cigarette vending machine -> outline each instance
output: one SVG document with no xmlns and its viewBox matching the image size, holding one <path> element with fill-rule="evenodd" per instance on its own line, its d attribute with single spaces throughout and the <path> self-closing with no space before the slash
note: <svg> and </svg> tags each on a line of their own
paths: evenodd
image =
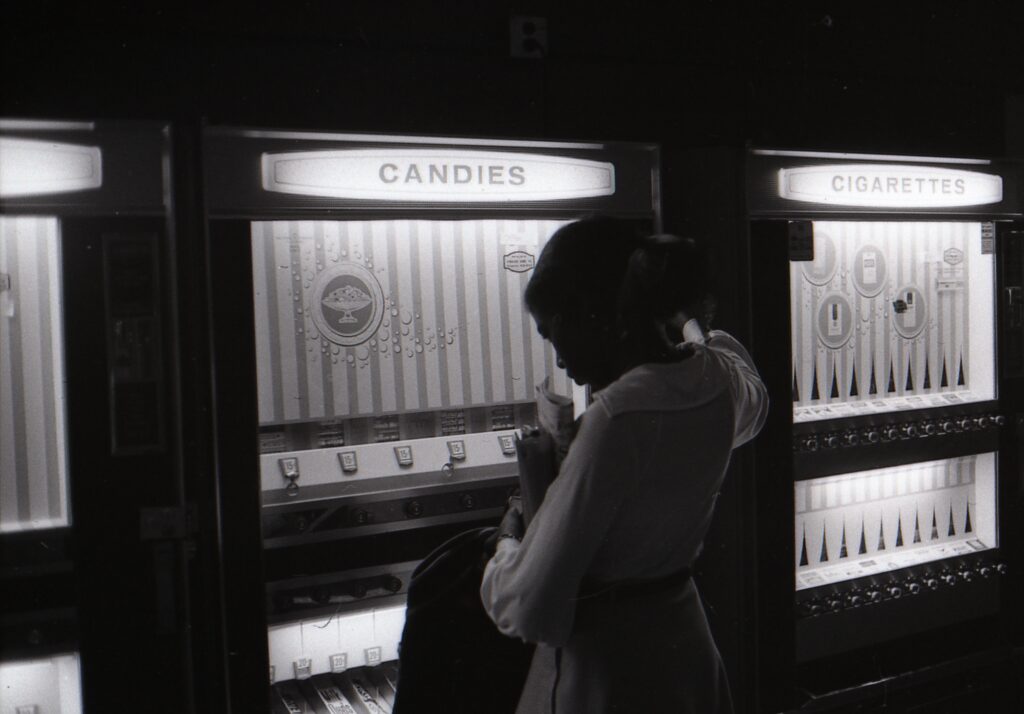
<svg viewBox="0 0 1024 714">
<path fill-rule="evenodd" d="M 1008 674 L 1021 666 L 1021 537 L 1024 425 L 1024 238 L 1019 167 L 994 161 L 754 150 L 747 157 L 753 355 L 769 387 L 773 407 L 755 449 L 756 653 L 760 711 L 841 707 L 873 698 L 894 707 L 959 702 L 960 690 L 971 689 L 968 710 L 998 711 L 1014 687 Z"/>
<path fill-rule="evenodd" d="M 234 706 L 287 711 L 389 710 L 397 682 L 396 666 L 410 574 L 421 559 L 444 540 L 469 527 L 496 523 L 516 482 L 515 429 L 535 422 L 535 386 L 547 377 L 554 391 L 570 397 L 574 389 L 523 307 L 522 294 L 541 249 L 558 226 L 589 212 L 614 213 L 652 231 L 659 228 L 657 148 L 649 145 L 549 142 L 210 129 L 205 134 L 203 154 L 208 232 L 207 282 L 210 290 L 214 413 L 230 695 Z"/>
<path fill-rule="evenodd" d="M 0 593 L 0 701 L 4 712 L 47 714 L 122 710 L 137 692 L 160 686 L 169 689 L 149 710 L 179 712 L 188 708 L 187 648 L 180 595 L 180 543 L 161 531 L 167 513 L 176 511 L 172 337 L 167 256 L 173 234 L 168 176 L 170 136 L 161 123 L 0 120 Z"/>
</svg>

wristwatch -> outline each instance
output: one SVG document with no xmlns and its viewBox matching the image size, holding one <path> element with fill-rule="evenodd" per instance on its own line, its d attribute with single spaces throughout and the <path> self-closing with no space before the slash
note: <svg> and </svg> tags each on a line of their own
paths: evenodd
<svg viewBox="0 0 1024 714">
<path fill-rule="evenodd" d="M 497 540 L 506 539 L 506 538 L 515 540 L 517 542 L 521 542 L 521 537 L 515 534 L 505 532 L 507 533 L 502 533 L 497 536 Z"/>
</svg>

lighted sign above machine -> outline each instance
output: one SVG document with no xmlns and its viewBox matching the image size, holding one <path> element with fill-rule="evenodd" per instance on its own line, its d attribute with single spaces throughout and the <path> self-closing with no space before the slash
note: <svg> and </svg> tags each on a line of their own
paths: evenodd
<svg viewBox="0 0 1024 714">
<path fill-rule="evenodd" d="M 831 164 L 778 169 L 778 195 L 786 199 L 812 203 L 848 206 L 887 208 L 937 208 L 986 205 L 1000 202 L 1003 198 L 1002 177 L 995 175 L 958 169 L 896 164 Z"/>
<path fill-rule="evenodd" d="M 9 198 L 72 192 L 98 188 L 102 185 L 102 157 L 100 148 L 48 141 L 0 137 L 0 198 Z"/>
<path fill-rule="evenodd" d="M 472 150 L 403 148 L 399 149 L 346 149 L 262 154 L 262 183 L 266 191 L 312 196 L 390 201 L 451 202 L 508 202 L 547 201 L 607 196 L 615 194 L 615 169 L 612 163 L 561 156 Z"/>
</svg>

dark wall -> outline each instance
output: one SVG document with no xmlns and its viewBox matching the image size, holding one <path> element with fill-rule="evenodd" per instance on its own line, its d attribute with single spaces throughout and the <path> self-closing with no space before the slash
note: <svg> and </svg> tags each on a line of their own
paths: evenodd
<svg viewBox="0 0 1024 714">
<path fill-rule="evenodd" d="M 997 155 L 1004 152 L 1008 127 L 1007 97 L 1024 93 L 1024 62 L 1015 29 L 1024 17 L 1018 3 L 941 4 L 921 12 L 896 3 L 882 15 L 827 2 L 810 11 L 795 3 L 760 3 L 745 11 L 723 2 L 674 3 L 675 9 L 650 10 L 640 3 L 611 10 L 600 4 L 496 2 L 388 3 L 292 2 L 273 10 L 218 3 L 167 3 L 163 8 L 124 2 L 65 4 L 43 0 L 7 10 L 2 37 L 3 115 L 194 120 L 261 126 L 391 132 L 654 141 L 663 144 L 667 199 L 678 189 L 676 152 L 704 146 L 762 145 L 908 153 Z M 541 16 L 547 23 L 542 59 L 511 57 L 510 17 Z M 669 228 L 684 218 L 670 199 L 665 206 Z"/>
</svg>

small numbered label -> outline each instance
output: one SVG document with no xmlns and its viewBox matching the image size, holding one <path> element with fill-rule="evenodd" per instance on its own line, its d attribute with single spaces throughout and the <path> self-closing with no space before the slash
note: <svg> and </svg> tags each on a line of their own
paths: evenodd
<svg viewBox="0 0 1024 714">
<path fill-rule="evenodd" d="M 447 442 L 448 451 L 452 460 L 463 461 L 466 457 L 466 452 L 464 440 L 454 440 Z"/>
<path fill-rule="evenodd" d="M 498 438 L 499 443 L 502 453 L 506 455 L 515 455 L 515 443 L 513 435 L 499 435 Z"/>
<path fill-rule="evenodd" d="M 295 679 L 304 679 L 310 677 L 312 674 L 312 660 L 309 658 L 302 658 L 293 662 L 294 673 Z"/>
<path fill-rule="evenodd" d="M 353 451 L 346 451 L 338 453 L 338 458 L 342 469 L 344 473 L 355 473 L 358 469 L 358 465 L 356 453 Z"/>
<path fill-rule="evenodd" d="M 279 459 L 279 464 L 283 478 L 293 480 L 299 478 L 299 467 L 298 458 L 293 457 Z"/>
<path fill-rule="evenodd" d="M 403 446 L 397 446 L 393 448 L 399 465 L 404 467 L 413 466 L 413 456 L 412 447 L 408 445 Z"/>
<path fill-rule="evenodd" d="M 347 653 L 330 655 L 329 659 L 330 665 L 330 669 L 332 673 L 339 673 L 345 671 L 347 668 Z"/>
<path fill-rule="evenodd" d="M 365 661 L 368 666 L 379 664 L 382 662 L 382 650 L 380 646 L 365 648 Z"/>
</svg>

